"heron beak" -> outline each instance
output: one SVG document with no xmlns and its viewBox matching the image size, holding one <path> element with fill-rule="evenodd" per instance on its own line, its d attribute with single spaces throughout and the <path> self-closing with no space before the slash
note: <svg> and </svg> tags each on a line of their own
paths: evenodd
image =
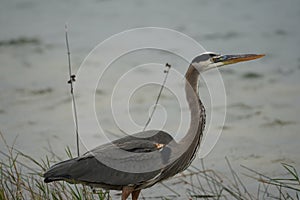
<svg viewBox="0 0 300 200">
<path fill-rule="evenodd" d="M 256 59 L 266 56 L 263 54 L 241 54 L 237 55 L 224 55 L 218 56 L 213 58 L 213 62 L 216 63 L 222 63 L 222 65 L 234 64 L 235 63 L 247 61 Z"/>
</svg>

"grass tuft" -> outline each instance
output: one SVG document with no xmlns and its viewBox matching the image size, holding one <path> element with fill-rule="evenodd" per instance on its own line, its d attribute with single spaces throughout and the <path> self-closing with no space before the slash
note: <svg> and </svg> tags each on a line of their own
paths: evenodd
<svg viewBox="0 0 300 200">
<path fill-rule="evenodd" d="M 6 151 L 0 151 L 0 200 L 25 200 L 29 199 L 38 200 L 42 200 L 46 199 L 53 200 L 66 200 L 70 199 L 75 200 L 96 200 L 94 199 L 106 200 L 111 199 L 108 192 L 104 192 L 101 190 L 94 191 L 88 187 L 80 185 L 74 185 L 63 182 L 57 182 L 49 184 L 44 183 L 43 178 L 43 174 L 53 162 L 47 157 L 43 160 L 39 161 L 28 155 L 21 152 L 12 146 L 11 148 L 6 142 L 1 132 L 0 131 L 0 136 L 6 147 Z M 69 148 L 66 148 L 66 152 L 69 157 L 73 157 Z"/>
<path fill-rule="evenodd" d="M 207 169 L 202 161 L 201 169 L 191 165 L 185 172 L 178 175 L 171 179 L 172 185 L 165 182 L 159 183 L 173 194 L 170 195 L 160 196 L 143 197 L 143 199 L 181 199 L 185 196 L 189 199 L 204 199 L 208 200 L 231 199 L 235 199 L 239 200 L 244 199 L 280 199 L 299 200 L 300 188 L 300 177 L 295 167 L 286 163 L 282 163 L 285 176 L 273 178 L 258 172 L 245 166 L 241 166 L 249 172 L 243 176 L 249 177 L 257 182 L 258 188 L 256 193 L 249 192 L 247 188 L 243 183 L 242 179 L 231 166 L 229 161 L 226 159 L 228 168 L 232 176 L 226 177 L 212 169 Z M 46 199 L 53 200 L 107 200 L 112 199 L 109 192 L 99 189 L 94 189 L 79 184 L 75 185 L 64 182 L 55 182 L 48 184 L 43 182 L 43 173 L 54 161 L 50 159 L 46 155 L 45 159 L 38 161 L 30 156 L 23 153 L 12 147 L 7 144 L 1 132 L 0 136 L 5 144 L 7 152 L 0 151 L 0 200 L 25 200 L 29 199 L 38 200 L 42 200 Z M 187 188 L 185 194 L 180 194 L 171 186 L 179 184 Z M 66 147 L 66 153 L 70 159 L 73 157 L 70 149 Z M 52 157 L 58 158 L 56 155 Z"/>
</svg>

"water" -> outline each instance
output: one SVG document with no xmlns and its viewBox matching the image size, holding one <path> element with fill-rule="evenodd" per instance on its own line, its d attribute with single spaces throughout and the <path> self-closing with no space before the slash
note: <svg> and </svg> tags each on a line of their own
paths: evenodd
<svg viewBox="0 0 300 200">
<path fill-rule="evenodd" d="M 100 42 L 114 34 L 132 28 L 148 26 L 165 27 L 185 33 L 195 39 L 208 50 L 223 53 L 265 53 L 266 57 L 260 60 L 228 67 L 221 70 L 227 94 L 227 110 L 225 127 L 218 142 L 210 154 L 205 159 L 208 166 L 226 173 L 225 155 L 227 156 L 237 171 L 241 171 L 240 164 L 273 175 L 279 175 L 283 172 L 280 163 L 289 163 L 299 169 L 299 142 L 300 62 L 300 29 L 298 25 L 300 17 L 300 2 L 296 0 L 280 1 L 267 0 L 263 1 L 240 1 L 226 0 L 221 3 L 210 1 L 171 1 L 162 3 L 158 1 L 129 1 L 125 2 L 92 0 L 87 2 L 52 1 L 46 2 L 30 0 L 26 1 L 9 1 L 3 0 L 0 9 L 0 71 L 0 129 L 9 144 L 15 143 L 15 147 L 37 158 L 44 156 L 50 147 L 57 154 L 64 155 L 64 148 L 68 145 L 75 151 L 75 143 L 74 130 L 69 92 L 69 87 L 66 83 L 68 77 L 67 60 L 64 39 L 64 24 L 68 22 L 74 72 L 78 69 L 87 54 Z M 141 91 L 133 97 L 131 108 L 134 120 L 141 125 L 146 120 L 149 106 L 153 104 L 159 87 L 155 87 L 155 92 L 144 95 Z M 114 138 L 120 135 L 114 123 L 109 120 L 108 91 L 100 90 L 97 93 L 97 107 L 105 123 L 105 128 L 117 134 L 110 137 Z M 169 107 L 169 129 L 173 130 L 178 122 L 176 104 L 166 90 L 165 96 L 161 103 Z M 128 55 L 124 62 L 128 68 L 133 64 L 142 62 L 150 53 L 146 51 L 141 53 L 145 58 L 136 59 L 138 54 Z M 209 103 L 204 87 L 201 86 L 204 102 Z M 211 135 L 222 127 L 213 126 Z M 213 78 L 216 74 L 212 71 L 206 75 Z M 78 106 L 83 105 L 83 101 L 78 96 Z M 158 109 L 158 114 L 164 115 L 163 109 Z M 90 140 L 102 138 L 96 134 Z M 148 71 L 140 71 L 144 77 Z M 150 92 L 154 90 L 150 88 L 143 88 Z M 151 188 L 144 193 L 151 194 Z M 172 58 L 169 54 L 164 58 Z M 83 113 L 78 115 L 83 118 Z M 195 165 L 200 163 L 196 160 Z"/>
</svg>

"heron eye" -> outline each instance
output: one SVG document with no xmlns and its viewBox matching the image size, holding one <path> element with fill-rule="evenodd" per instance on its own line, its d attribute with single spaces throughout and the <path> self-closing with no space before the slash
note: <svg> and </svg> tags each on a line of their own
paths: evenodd
<svg viewBox="0 0 300 200">
<path fill-rule="evenodd" d="M 219 62 L 224 58 L 221 56 L 216 56 L 211 59 L 214 63 Z"/>
</svg>

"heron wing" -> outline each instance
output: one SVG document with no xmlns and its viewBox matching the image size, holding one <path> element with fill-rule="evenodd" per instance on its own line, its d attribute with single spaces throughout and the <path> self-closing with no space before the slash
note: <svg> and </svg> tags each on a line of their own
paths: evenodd
<svg viewBox="0 0 300 200">
<path fill-rule="evenodd" d="M 176 145 L 176 143 L 171 136 L 167 133 L 162 131 L 157 131 L 154 130 L 142 132 L 129 136 L 113 141 L 112 143 L 100 146 L 83 155 L 83 159 L 88 157 L 96 159 L 100 162 L 110 167 L 123 171 L 130 173 L 140 173 L 147 172 L 164 168 L 167 163 L 171 161 L 171 150 L 169 146 Z M 157 148 L 157 143 L 166 147 L 163 148 Z"/>
<path fill-rule="evenodd" d="M 161 131 L 145 131 L 147 132 L 142 132 L 116 140 L 111 143 L 102 145 L 88 152 L 81 157 L 60 163 L 52 167 L 45 175 L 51 181 L 50 177 L 56 177 L 63 176 L 62 180 L 72 180 L 75 182 L 82 182 L 99 186 L 100 187 L 111 189 L 119 189 L 126 185 L 139 185 L 155 178 L 167 164 L 171 157 L 171 148 L 157 148 L 156 143 L 165 145 L 174 143 L 173 138 L 168 133 Z"/>
<path fill-rule="evenodd" d="M 156 151 L 161 149 L 159 147 L 158 149 L 158 144 L 165 145 L 166 145 L 172 141 L 174 139 L 167 132 L 156 130 L 148 130 L 150 131 L 146 131 L 140 132 L 112 141 L 112 143 L 109 143 L 99 146 L 92 150 L 86 153 L 87 154 L 91 153 L 95 153 L 103 150 L 104 148 L 107 152 L 109 149 L 113 149 L 116 147 L 131 152 L 141 152 L 139 153 L 146 152 L 151 152 Z"/>
</svg>

